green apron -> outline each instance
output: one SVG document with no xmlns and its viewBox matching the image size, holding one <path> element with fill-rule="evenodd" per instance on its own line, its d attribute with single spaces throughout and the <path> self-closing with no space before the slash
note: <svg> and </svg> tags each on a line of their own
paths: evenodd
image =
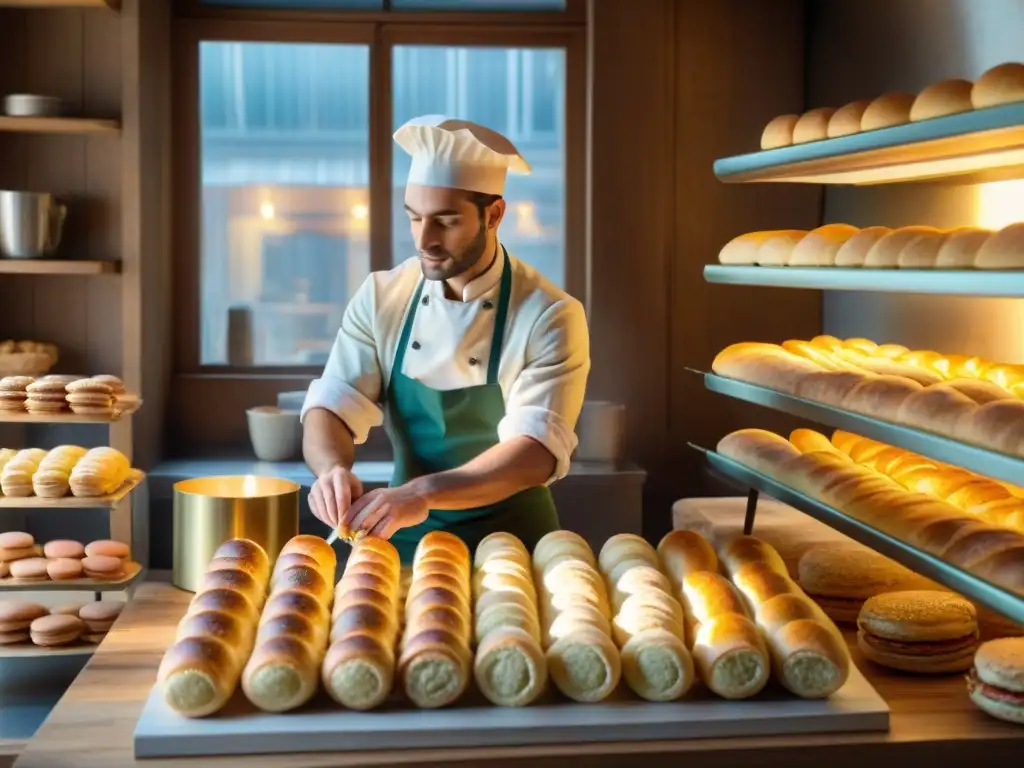
<svg viewBox="0 0 1024 768">
<path fill-rule="evenodd" d="M 404 375 L 402 370 L 424 284 L 423 278 L 418 284 L 401 333 L 385 398 L 386 428 L 394 451 L 394 471 L 390 486 L 401 485 L 416 477 L 458 468 L 498 443 L 497 427 L 505 412 L 504 397 L 498 381 L 498 371 L 511 292 L 512 268 L 507 252 L 502 245 L 503 263 L 486 384 L 451 390 L 436 390 Z M 480 539 L 493 532 L 504 531 L 517 535 L 530 550 L 543 535 L 560 527 L 550 488 L 541 486 L 527 489 L 493 505 L 467 510 L 431 510 L 424 523 L 399 530 L 391 539 L 398 550 L 403 564 L 411 563 L 417 544 L 427 532 L 443 529 L 460 537 L 473 552 Z"/>
</svg>

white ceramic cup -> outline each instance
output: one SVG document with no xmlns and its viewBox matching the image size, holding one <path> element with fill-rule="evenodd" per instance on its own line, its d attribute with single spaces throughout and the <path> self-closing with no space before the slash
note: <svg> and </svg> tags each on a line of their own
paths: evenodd
<svg viewBox="0 0 1024 768">
<path fill-rule="evenodd" d="M 246 413 L 251 444 L 256 455 L 261 461 L 274 462 L 294 460 L 301 454 L 302 434 L 299 411 L 283 410 L 275 406 L 262 406 L 248 409 Z"/>
</svg>

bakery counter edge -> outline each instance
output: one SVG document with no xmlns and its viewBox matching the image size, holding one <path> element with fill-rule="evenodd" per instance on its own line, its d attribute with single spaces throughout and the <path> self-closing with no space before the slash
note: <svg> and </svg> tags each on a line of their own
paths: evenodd
<svg viewBox="0 0 1024 768">
<path fill-rule="evenodd" d="M 325 768 L 329 766 L 486 765 L 490 768 L 563 765 L 618 766 L 628 760 L 641 759 L 645 768 L 677 767 L 683 759 L 688 768 L 713 768 L 741 763 L 747 768 L 784 765 L 788 768 L 818 767 L 826 760 L 830 767 L 903 766 L 912 761 L 933 766 L 1004 765 L 1018 759 L 1024 746 L 1024 728 L 992 719 L 970 704 L 962 676 L 917 677 L 888 672 L 862 659 L 853 637 L 847 636 L 855 662 L 892 708 L 889 733 L 844 733 L 792 736 L 490 748 L 438 749 L 310 754 L 249 755 L 218 758 L 134 760 L 132 744 L 135 726 L 155 679 L 163 653 L 173 640 L 177 623 L 186 610 L 191 594 L 161 582 L 147 581 L 121 614 L 120 619 L 16 760 L 15 768 L 120 768 L 124 766 L 180 768 L 202 764 L 206 768 L 255 768 L 284 765 L 294 768 Z"/>
</svg>

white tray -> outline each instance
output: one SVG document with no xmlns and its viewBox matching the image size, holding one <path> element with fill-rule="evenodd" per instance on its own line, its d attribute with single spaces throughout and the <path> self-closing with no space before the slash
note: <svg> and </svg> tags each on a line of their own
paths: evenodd
<svg viewBox="0 0 1024 768">
<path fill-rule="evenodd" d="M 575 704 L 552 692 L 544 702 L 523 708 L 492 707 L 472 692 L 456 706 L 438 710 L 413 710 L 399 700 L 373 712 L 343 710 L 320 698 L 301 710 L 280 715 L 257 712 L 239 693 L 222 713 L 206 719 L 187 719 L 176 714 L 165 704 L 158 688 L 152 689 L 134 733 L 135 758 L 177 757 L 398 749 L 536 745 L 610 741 L 639 741 L 889 730 L 889 706 L 855 667 L 846 685 L 828 700 L 800 700 L 772 686 L 756 698 L 737 702 L 725 701 L 699 689 L 678 702 L 654 703 L 639 700 L 623 687 L 614 696 L 599 704 Z"/>
</svg>

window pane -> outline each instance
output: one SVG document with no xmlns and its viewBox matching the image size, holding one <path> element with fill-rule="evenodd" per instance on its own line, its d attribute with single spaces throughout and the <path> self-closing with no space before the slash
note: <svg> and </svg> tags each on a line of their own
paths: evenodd
<svg viewBox="0 0 1024 768">
<path fill-rule="evenodd" d="M 202 364 L 304 365 L 325 362 L 347 301 L 369 273 L 368 221 L 369 145 L 369 51 L 367 46 L 260 43 L 203 42 L 200 49 L 202 220 L 200 357 Z M 229 313 L 232 327 L 251 334 L 251 357 L 229 352 Z"/>
<path fill-rule="evenodd" d="M 478 122 L 506 135 L 533 167 L 532 175 L 509 174 L 505 194 L 508 210 L 499 231 L 501 240 L 518 258 L 534 266 L 559 286 L 564 286 L 565 142 L 565 57 L 563 49 L 457 47 L 429 46 L 395 46 L 393 58 L 393 110 L 395 129 L 412 117 L 435 113 Z M 415 248 L 404 207 L 404 190 L 410 165 L 410 157 L 394 143 L 392 212 L 393 220 L 394 264 L 415 255 Z"/>
<path fill-rule="evenodd" d="M 439 10 L 472 12 L 483 11 L 523 12 L 528 11 L 564 11 L 566 7 L 566 0 L 391 0 L 390 7 L 395 10 Z"/>
</svg>

